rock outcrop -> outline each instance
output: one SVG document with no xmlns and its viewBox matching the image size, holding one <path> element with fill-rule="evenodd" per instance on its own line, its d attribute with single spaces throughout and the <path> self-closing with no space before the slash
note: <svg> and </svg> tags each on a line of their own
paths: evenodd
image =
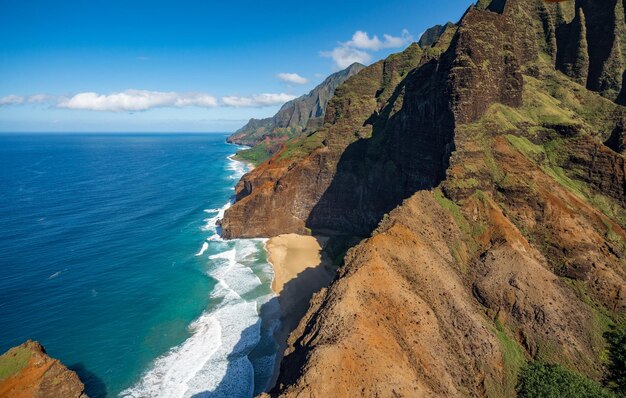
<svg viewBox="0 0 626 398">
<path fill-rule="evenodd" d="M 621 48 L 626 38 L 626 30 L 624 18 L 624 6 L 621 0 L 604 1 L 592 0 L 577 0 L 574 5 L 574 18 L 569 23 L 561 12 L 555 20 L 554 30 L 556 34 L 557 51 L 556 65 L 558 69 L 589 89 L 600 93 L 611 100 L 616 100 L 622 90 L 622 76 L 626 65 L 624 55 Z"/>
<path fill-rule="evenodd" d="M 69 370 L 57 360 L 50 358 L 40 344 L 29 340 L 25 343 L 6 352 L 0 358 L 0 397 L 23 398 L 88 398 L 84 391 L 84 386 L 75 372 Z"/>
<path fill-rule="evenodd" d="M 222 225 L 226 237 L 271 236 L 287 232 L 353 235 L 365 238 L 348 252 L 336 280 L 314 298 L 310 310 L 290 337 L 277 384 L 269 395 L 286 397 L 369 396 L 387 397 L 442 396 L 515 397 L 518 378 L 528 361 L 557 363 L 599 382 L 607 375 L 604 333 L 626 315 L 626 169 L 624 157 L 624 127 L 626 108 L 615 103 L 614 73 L 609 72 L 616 61 L 610 50 L 603 62 L 595 49 L 601 19 L 612 33 L 625 22 L 619 4 L 611 3 L 607 10 L 600 1 L 578 1 L 571 7 L 534 0 L 481 1 L 431 47 L 413 46 L 361 71 L 337 88 L 320 129 L 285 146 L 280 152 L 241 179 L 236 202 L 226 213 Z M 578 42 L 565 50 L 561 41 L 564 34 L 573 35 Z"/>
<path fill-rule="evenodd" d="M 450 29 L 454 29 L 455 25 L 451 22 L 449 22 L 444 25 L 436 25 L 426 30 L 421 36 L 418 42 L 419 46 L 424 49 L 432 46 L 438 42 L 440 38 L 444 35 L 446 31 Z"/>
</svg>

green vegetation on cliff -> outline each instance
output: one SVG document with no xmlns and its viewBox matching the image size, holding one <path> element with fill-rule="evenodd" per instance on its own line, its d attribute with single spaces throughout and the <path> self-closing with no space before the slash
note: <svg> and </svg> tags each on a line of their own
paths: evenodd
<svg viewBox="0 0 626 398">
<path fill-rule="evenodd" d="M 598 383 L 591 380 L 576 372 L 570 370 L 558 364 L 548 364 L 539 361 L 530 363 L 523 371 L 520 379 L 519 388 L 519 398 L 613 398 L 616 396 L 608 390 L 604 388 Z"/>
<path fill-rule="evenodd" d="M 605 335 L 608 345 L 609 374 L 606 379 L 608 387 L 613 389 L 622 396 L 626 398 L 626 324 L 622 324 L 617 326 L 612 327 Z"/>
<path fill-rule="evenodd" d="M 578 15 L 579 35 L 576 56 L 572 71 L 573 79 L 582 85 L 586 85 L 589 68 L 589 61 L 587 37 L 587 33 L 585 17 L 584 13 L 582 9 L 578 9 Z"/>
<path fill-rule="evenodd" d="M 31 351 L 27 347 L 19 346 L 20 347 L 15 347 L 8 351 L 0 357 L 0 381 L 17 374 L 18 373 L 27 366 L 31 356 Z"/>
<path fill-rule="evenodd" d="M 239 161 L 248 162 L 256 166 L 262 163 L 271 157 L 272 153 L 267 143 L 262 142 L 251 148 L 239 151 L 235 154 L 234 158 Z"/>
</svg>

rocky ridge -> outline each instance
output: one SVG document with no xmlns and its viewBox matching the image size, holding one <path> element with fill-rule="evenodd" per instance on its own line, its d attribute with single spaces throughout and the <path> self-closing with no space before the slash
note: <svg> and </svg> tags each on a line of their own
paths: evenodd
<svg viewBox="0 0 626 398">
<path fill-rule="evenodd" d="M 624 109 L 619 104 L 623 69 L 620 51 L 624 23 L 622 3 L 580 0 L 569 6 L 534 0 L 481 1 L 467 11 L 458 25 L 449 27 L 432 47 L 413 46 L 367 68 L 337 88 L 320 129 L 292 143 L 243 178 L 237 187 L 237 201 L 226 214 L 222 224 L 226 237 L 271 236 L 288 232 L 360 236 L 366 238 L 348 252 L 335 283 L 314 298 L 311 309 L 291 336 L 274 396 L 513 396 L 525 364 L 540 361 L 559 364 L 599 382 L 607 377 L 605 332 L 623 321 L 626 309 L 626 168 L 624 158 Z M 600 28 L 612 33 L 608 42 L 600 40 Z"/>
</svg>

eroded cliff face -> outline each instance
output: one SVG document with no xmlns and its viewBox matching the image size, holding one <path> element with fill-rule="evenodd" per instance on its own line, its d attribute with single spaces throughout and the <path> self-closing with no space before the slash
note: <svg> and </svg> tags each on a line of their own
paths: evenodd
<svg viewBox="0 0 626 398">
<path fill-rule="evenodd" d="M 237 188 L 237 203 L 227 212 L 223 225 L 226 236 L 269 236 L 285 232 L 319 232 L 370 236 L 348 252 L 335 283 L 315 297 L 311 309 L 291 336 L 278 383 L 271 396 L 476 396 L 513 397 L 520 372 L 526 362 L 538 360 L 561 364 L 599 381 L 606 373 L 604 332 L 626 312 L 626 169 L 622 145 L 626 111 L 601 90 L 589 91 L 579 77 L 557 71 L 558 48 L 555 18 L 560 12 L 573 22 L 576 10 L 560 10 L 539 0 L 483 2 L 466 13 L 460 23 L 431 49 L 412 48 L 367 68 L 339 87 L 327 110 L 324 128 L 289 147 L 242 179 Z M 586 21 L 600 18 L 596 2 L 580 2 Z"/>
<path fill-rule="evenodd" d="M 519 66 L 527 48 L 519 37 L 511 19 L 492 12 L 472 10 L 463 18 L 457 36 L 443 35 L 436 47 L 423 50 L 415 44 L 403 52 L 371 66 L 338 88 L 327 109 L 324 128 L 290 147 L 284 148 L 282 152 L 244 177 L 237 187 L 237 203 L 227 212 L 222 225 L 225 237 L 271 236 L 286 232 L 305 233 L 310 230 L 328 233 L 345 233 L 366 236 L 374 229 L 382 216 L 418 190 L 435 187 L 444 179 L 449 157 L 454 148 L 453 138 L 455 123 L 463 123 L 478 118 L 493 101 L 515 106 L 520 104 L 523 82 Z M 280 214 L 271 211 L 281 208 Z"/>
<path fill-rule="evenodd" d="M 88 398 L 84 391 L 84 386 L 75 372 L 69 370 L 57 360 L 49 357 L 42 346 L 38 342 L 29 341 L 4 353 L 0 358 L 0 397 L 23 398 Z"/>
<path fill-rule="evenodd" d="M 301 141 L 286 147 L 269 161 L 244 177 L 237 187 L 237 201 L 226 214 L 222 225 L 225 237 L 271 236 L 286 232 L 305 233 L 310 230 L 366 235 L 374 228 L 382 216 L 418 189 L 433 187 L 443 179 L 452 147 L 453 120 L 451 116 L 451 104 L 446 101 L 449 89 L 444 71 L 438 69 L 440 63 L 436 57 L 441 48 L 423 50 L 415 44 L 404 51 L 367 68 L 338 88 L 327 109 L 324 127 Z M 276 208 L 283 209 L 278 214 L 270 210 Z M 451 63 L 450 56 L 444 62 Z"/>
</svg>

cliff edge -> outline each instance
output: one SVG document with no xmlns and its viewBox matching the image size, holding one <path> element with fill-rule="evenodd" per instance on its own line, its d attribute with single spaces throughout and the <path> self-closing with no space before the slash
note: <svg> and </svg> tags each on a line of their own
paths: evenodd
<svg viewBox="0 0 626 398">
<path fill-rule="evenodd" d="M 23 398 L 88 398 L 84 391 L 84 386 L 75 372 L 68 370 L 63 364 L 47 355 L 45 349 L 37 342 L 30 340 L 19 346 L 12 348 L 0 357 L 0 397 Z"/>
</svg>

